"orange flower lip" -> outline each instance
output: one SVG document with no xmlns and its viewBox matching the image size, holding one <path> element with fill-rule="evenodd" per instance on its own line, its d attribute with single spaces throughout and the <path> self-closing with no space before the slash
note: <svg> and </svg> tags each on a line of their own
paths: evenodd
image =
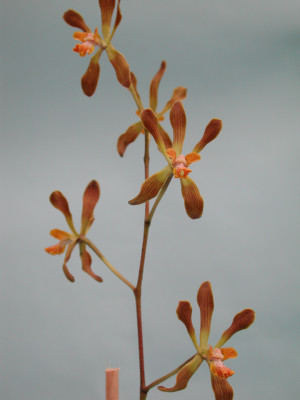
<svg viewBox="0 0 300 400">
<path fill-rule="evenodd" d="M 173 174 L 175 178 L 182 178 L 187 176 L 191 171 L 191 169 L 187 168 L 188 164 L 184 155 L 180 155 L 172 162 L 173 170 Z"/>
</svg>

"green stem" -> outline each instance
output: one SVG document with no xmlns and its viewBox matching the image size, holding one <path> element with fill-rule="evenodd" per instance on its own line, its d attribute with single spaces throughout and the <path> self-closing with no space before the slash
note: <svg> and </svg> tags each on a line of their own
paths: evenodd
<svg viewBox="0 0 300 400">
<path fill-rule="evenodd" d="M 134 291 L 135 289 L 134 285 L 132 284 L 117 271 L 111 264 L 103 255 L 100 251 L 90 240 L 85 237 L 80 237 L 80 241 L 84 243 L 89 246 L 107 267 L 122 281 L 131 289 Z"/>
</svg>

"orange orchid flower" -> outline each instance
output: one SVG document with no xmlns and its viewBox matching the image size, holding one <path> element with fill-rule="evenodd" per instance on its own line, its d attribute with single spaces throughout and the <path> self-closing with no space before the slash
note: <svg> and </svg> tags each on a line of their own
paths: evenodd
<svg viewBox="0 0 300 400">
<path fill-rule="evenodd" d="M 91 268 L 92 258 L 86 249 L 86 245 L 81 240 L 87 233 L 94 220 L 93 212 L 100 196 L 100 188 L 97 181 L 94 180 L 90 182 L 85 190 L 83 197 L 83 203 L 80 234 L 77 232 L 74 226 L 72 216 L 69 209 L 68 201 L 60 191 L 53 192 L 50 196 L 50 201 L 54 207 L 61 211 L 63 214 L 72 233 L 70 233 L 57 229 L 50 230 L 50 235 L 59 240 L 58 243 L 49 247 L 45 248 L 45 251 L 52 255 L 62 254 L 66 250 L 63 266 L 63 270 L 68 280 L 74 282 L 74 278 L 67 268 L 67 264 L 76 245 L 79 244 L 80 255 L 82 263 L 82 269 L 97 281 L 102 283 L 102 278 L 94 273 Z"/>
<path fill-rule="evenodd" d="M 161 112 L 157 112 L 158 92 L 160 82 L 165 72 L 167 66 L 166 61 L 162 61 L 160 68 L 155 75 L 151 81 L 150 85 L 149 96 L 149 105 L 155 114 L 157 118 L 157 120 L 160 121 L 164 120 L 164 115 L 172 106 L 176 101 L 182 100 L 186 97 L 187 93 L 187 89 L 183 87 L 178 87 L 174 89 L 171 99 L 167 102 L 165 106 Z M 129 144 L 136 140 L 136 139 L 140 133 L 144 133 L 144 129 L 142 121 L 138 121 L 127 129 L 125 133 L 120 136 L 117 143 L 117 150 L 121 157 L 124 155 L 126 149 Z M 167 132 L 166 133 L 158 121 L 158 128 L 164 141 L 166 148 L 171 147 L 172 143 Z M 137 90 L 137 80 L 134 74 L 131 71 L 131 80 L 136 92 L 138 97 L 141 98 Z M 136 113 L 140 116 L 139 109 Z"/>
<path fill-rule="evenodd" d="M 91 59 L 88 67 L 81 79 L 81 84 L 83 92 L 88 96 L 92 96 L 95 92 L 100 74 L 100 66 L 99 61 L 102 51 L 105 50 L 111 63 L 115 70 L 118 81 L 128 89 L 131 83 L 131 78 L 129 65 L 124 56 L 114 48 L 110 42 L 114 36 L 115 32 L 121 21 L 122 17 L 120 9 L 120 0 L 118 2 L 114 26 L 111 32 L 111 21 L 115 6 L 115 0 L 99 0 L 99 4 L 101 13 L 103 39 L 96 28 L 94 33 L 93 33 L 80 14 L 73 10 L 69 10 L 64 13 L 63 18 L 68 25 L 82 30 L 82 32 L 76 31 L 73 35 L 74 39 L 78 40 L 82 43 L 77 43 L 73 50 L 83 57 L 87 54 L 92 54 L 97 47 L 98 49 Z"/>
<path fill-rule="evenodd" d="M 160 171 L 148 178 L 142 185 L 139 194 L 133 199 L 128 202 L 133 205 L 141 204 L 157 196 L 164 184 L 172 175 L 176 178 L 179 178 L 181 183 L 181 189 L 187 214 L 193 219 L 201 218 L 203 210 L 203 200 L 195 183 L 188 175 L 192 171 L 188 168 L 191 163 L 201 160 L 199 154 L 206 145 L 217 137 L 222 127 L 222 121 L 218 119 L 214 119 L 210 121 L 206 128 L 202 138 L 195 146 L 192 152 L 185 156 L 181 154 L 186 130 L 186 115 L 182 103 L 179 101 L 173 104 L 170 113 L 170 121 L 173 128 L 173 140 L 172 147 L 167 149 L 158 127 L 157 117 L 151 109 L 144 109 L 141 115 L 141 118 L 145 128 L 150 132 L 157 144 L 159 149 L 166 158 L 168 165 Z"/>
<path fill-rule="evenodd" d="M 200 333 L 200 343 L 198 343 L 192 321 L 192 307 L 188 301 L 180 301 L 177 308 L 177 315 L 179 320 L 183 322 L 192 341 L 197 351 L 196 355 L 183 367 L 178 372 L 175 385 L 170 388 L 159 386 L 158 389 L 166 392 L 173 392 L 185 389 L 190 379 L 200 366 L 205 359 L 210 369 L 212 386 L 216 400 L 233 400 L 233 389 L 226 379 L 235 373 L 223 364 L 224 360 L 237 357 L 237 353 L 235 349 L 222 347 L 231 337 L 234 333 L 247 328 L 254 322 L 255 314 L 253 310 L 249 309 L 245 309 L 235 316 L 229 328 L 225 330 L 217 344 L 213 347 L 208 345 L 208 340 L 210 332 L 212 315 L 214 307 L 213 295 L 210 282 L 204 282 L 200 287 L 197 296 L 197 302 L 199 306 L 201 318 Z"/>
</svg>

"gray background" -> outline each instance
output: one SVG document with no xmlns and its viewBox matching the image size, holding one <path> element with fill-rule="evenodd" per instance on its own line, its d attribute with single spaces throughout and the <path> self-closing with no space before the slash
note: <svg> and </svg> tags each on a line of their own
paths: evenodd
<svg viewBox="0 0 300 400">
<path fill-rule="evenodd" d="M 255 325 L 232 338 L 228 344 L 236 348 L 240 356 L 226 364 L 237 372 L 230 380 L 237 399 L 290 399 L 298 396 L 299 356 L 299 161 L 299 1 L 265 1 L 125 0 L 121 3 L 123 20 L 113 41 L 114 46 L 125 55 L 139 81 L 138 86 L 143 102 L 148 105 L 148 84 L 164 58 L 169 65 L 160 86 L 158 109 L 162 108 L 177 85 L 188 87 L 188 96 L 184 103 L 188 120 L 184 153 L 190 152 L 211 118 L 222 118 L 224 127 L 220 136 L 203 151 L 202 160 L 194 165 L 192 175 L 206 201 L 202 220 L 192 221 L 185 214 L 178 181 L 173 181 L 154 217 L 149 238 L 143 296 L 145 351 L 147 383 L 172 370 L 193 353 L 193 346 L 175 312 L 179 299 L 192 301 L 196 330 L 200 324 L 195 294 L 203 281 L 210 280 L 214 291 L 215 305 L 210 343 L 214 344 L 237 312 L 249 306 L 257 312 Z M 120 367 L 120 400 L 138 399 L 138 363 L 134 301 L 130 291 L 93 256 L 94 271 L 103 277 L 105 283 L 99 284 L 81 271 L 78 252 L 74 252 L 68 267 L 77 280 L 73 285 L 66 280 L 61 269 L 63 256 L 51 257 L 42 249 L 56 242 L 48 234 L 52 228 L 67 229 L 62 215 L 49 204 L 48 197 L 53 190 L 60 189 L 67 196 L 77 227 L 80 220 L 82 192 L 91 179 L 97 179 L 101 186 L 101 198 L 95 213 L 96 220 L 89 234 L 109 260 L 133 283 L 136 279 L 141 245 L 143 206 L 128 206 L 127 201 L 138 193 L 143 177 L 143 136 L 129 147 L 123 160 L 116 153 L 116 140 L 136 119 L 136 107 L 127 90 L 118 84 L 106 54 L 102 54 L 100 83 L 94 97 L 88 98 L 81 93 L 80 78 L 89 63 L 73 52 L 73 29 L 65 24 L 61 16 L 69 7 L 81 12 L 91 27 L 101 26 L 97 1 L 68 0 L 62 1 L 4 0 L 1 15 L 1 115 L 2 234 L 1 247 L 1 376 L 0 398 L 4 400 L 104 400 L 105 367 Z M 152 390 L 148 400 L 213 398 L 207 365 L 203 365 L 191 380 L 186 390 L 172 395 Z M 151 173 L 166 165 L 152 142 L 151 153 Z M 168 117 L 163 127 L 171 132 Z M 173 386 L 174 378 L 165 383 Z"/>
</svg>

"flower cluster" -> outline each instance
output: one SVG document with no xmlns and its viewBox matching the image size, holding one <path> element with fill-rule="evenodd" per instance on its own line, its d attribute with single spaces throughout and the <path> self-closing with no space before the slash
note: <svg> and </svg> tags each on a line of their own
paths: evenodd
<svg viewBox="0 0 300 400">
<path fill-rule="evenodd" d="M 160 68 L 155 75 L 151 81 L 150 85 L 149 94 L 149 105 L 152 110 L 156 115 L 158 122 L 164 120 L 164 114 L 171 109 L 171 108 L 176 101 L 182 100 L 186 97 L 187 89 L 181 86 L 174 89 L 172 96 L 161 111 L 157 113 L 158 93 L 159 85 L 162 78 L 165 72 L 167 66 L 166 61 L 162 61 Z M 123 156 L 126 149 L 129 144 L 136 140 L 136 139 L 140 133 L 144 133 L 144 129 L 142 121 L 138 121 L 129 127 L 124 134 L 119 137 L 117 145 L 117 149 L 120 155 Z M 159 122 L 158 123 L 158 128 L 162 137 L 166 147 L 171 147 L 171 141 L 167 132 L 163 128 Z M 131 80 L 138 98 L 140 99 L 140 96 L 137 90 L 137 80 L 134 74 L 131 71 Z M 136 115 L 140 116 L 140 111 L 138 110 Z"/>
<path fill-rule="evenodd" d="M 69 281 L 74 282 L 74 278 L 67 268 L 67 264 L 76 245 L 78 244 L 79 248 L 82 265 L 82 269 L 97 281 L 102 283 L 102 278 L 94 273 L 91 268 L 92 258 L 86 249 L 86 245 L 82 242 L 82 238 L 85 237 L 94 220 L 93 212 L 100 196 L 100 188 L 97 181 L 93 180 L 88 185 L 84 192 L 80 232 L 78 233 L 74 227 L 72 215 L 69 209 L 68 201 L 60 191 L 54 191 L 50 196 L 50 201 L 55 208 L 62 212 L 71 231 L 70 233 L 57 229 L 50 230 L 50 235 L 59 240 L 58 243 L 49 247 L 45 248 L 45 251 L 52 255 L 58 255 L 63 253 L 67 246 L 63 267 L 65 275 Z"/>
<path fill-rule="evenodd" d="M 216 400 L 232 400 L 234 391 L 226 379 L 235 373 L 223 364 L 226 359 L 238 357 L 235 349 L 222 347 L 231 337 L 234 333 L 247 328 L 254 322 L 255 314 L 253 310 L 249 309 L 245 309 L 235 316 L 229 328 L 223 332 L 222 336 L 215 346 L 208 345 L 208 340 L 211 326 L 211 322 L 214 306 L 213 295 L 210 282 L 204 282 L 200 287 L 197 296 L 197 302 L 199 306 L 201 318 L 200 333 L 200 344 L 198 342 L 192 320 L 192 307 L 188 301 L 180 301 L 177 308 L 177 315 L 179 319 L 185 326 L 197 352 L 195 356 L 178 372 L 175 385 L 170 388 L 159 386 L 158 389 L 167 392 L 174 392 L 186 388 L 186 385 L 205 359 L 210 369 L 212 387 L 214 391 Z"/>
<path fill-rule="evenodd" d="M 99 4 L 101 13 L 102 25 L 102 33 L 103 37 L 101 37 L 97 29 L 93 32 L 85 22 L 84 18 L 77 12 L 73 10 L 69 10 L 64 13 L 63 17 L 66 23 L 73 27 L 80 29 L 82 32 L 75 31 L 72 37 L 82 43 L 77 43 L 73 50 L 83 57 L 87 54 L 92 54 L 97 47 L 98 49 L 91 59 L 88 67 L 81 79 L 81 83 L 83 91 L 87 96 L 92 96 L 95 92 L 100 74 L 100 67 L 99 60 L 103 50 L 105 50 L 111 63 L 115 70 L 118 81 L 127 89 L 131 84 L 131 78 L 129 65 L 124 56 L 113 47 L 111 41 L 121 21 L 122 17 L 120 9 L 120 0 L 118 1 L 114 25 L 111 31 L 111 23 L 112 17 L 115 7 L 115 0 L 99 0 Z"/>
<path fill-rule="evenodd" d="M 185 156 L 181 154 L 186 130 L 186 115 L 182 103 L 178 101 L 173 104 L 170 113 L 170 121 L 173 128 L 173 139 L 172 146 L 167 149 L 159 128 L 157 117 L 151 109 L 146 109 L 141 113 L 141 117 L 144 127 L 150 132 L 168 163 L 168 165 L 161 170 L 150 177 L 142 184 L 140 192 L 136 197 L 128 202 L 133 205 L 141 204 L 157 196 L 159 192 L 165 183 L 172 175 L 176 178 L 179 178 L 181 183 L 181 189 L 187 214 L 193 219 L 201 218 L 203 210 L 203 200 L 195 183 L 188 175 L 192 171 L 187 167 L 194 162 L 200 160 L 200 153 L 206 145 L 217 137 L 222 127 L 222 121 L 218 119 L 212 119 L 207 126 L 202 138 L 195 146 L 192 152 Z"/>
</svg>

